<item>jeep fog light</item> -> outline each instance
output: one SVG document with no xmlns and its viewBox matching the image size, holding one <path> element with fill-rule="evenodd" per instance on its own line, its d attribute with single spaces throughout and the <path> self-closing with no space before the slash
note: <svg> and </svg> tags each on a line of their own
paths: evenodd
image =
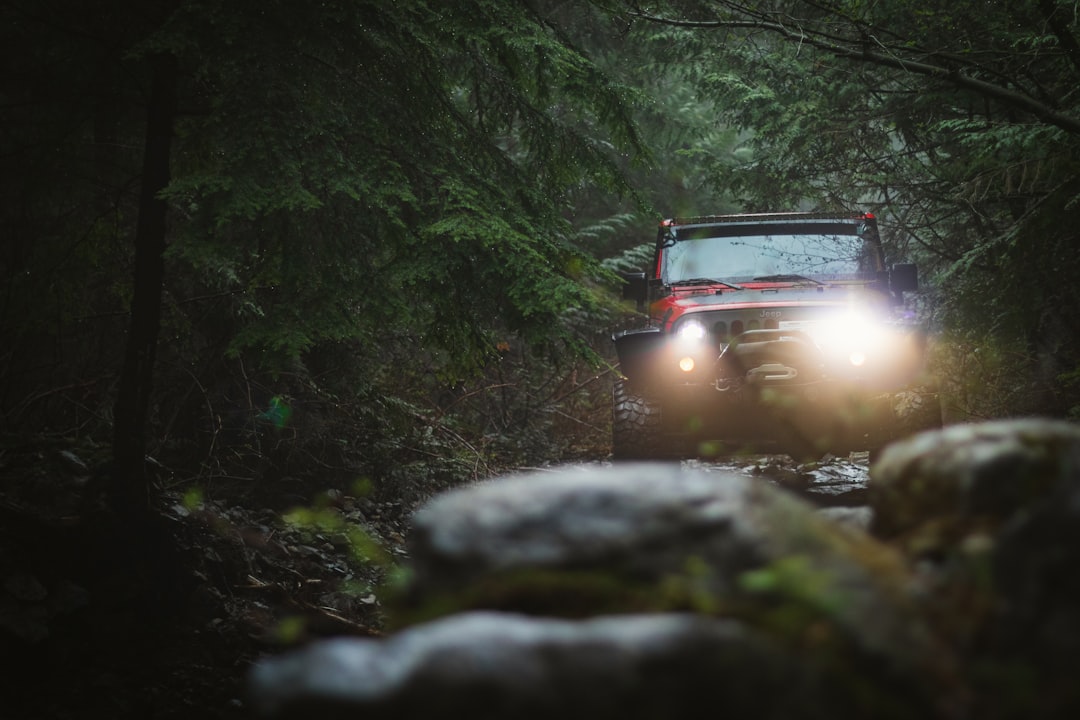
<svg viewBox="0 0 1080 720">
<path fill-rule="evenodd" d="M 692 371 L 695 366 L 695 360 L 691 357 L 687 356 L 680 359 L 678 363 L 679 368 L 683 371 L 688 373 Z"/>
</svg>

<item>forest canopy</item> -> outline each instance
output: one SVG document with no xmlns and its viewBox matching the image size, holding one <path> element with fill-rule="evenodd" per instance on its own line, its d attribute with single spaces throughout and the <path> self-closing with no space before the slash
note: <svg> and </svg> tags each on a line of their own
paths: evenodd
<svg viewBox="0 0 1080 720">
<path fill-rule="evenodd" d="M 967 407 L 972 414 L 1068 413 L 1080 405 L 1077 276 L 1076 228 L 1080 56 L 1074 7 L 1056 0 L 1013 3 L 717 2 L 334 0 L 103 2 L 57 2 L 0 5 L 4 79 L 0 108 L 3 203 L 2 423 L 9 436 L 46 432 L 128 444 L 115 458 L 141 479 L 143 453 L 185 465 L 188 478 L 285 476 L 313 463 L 347 474 L 404 479 L 477 475 L 492 466 L 557 459 L 567 448 L 559 426 L 602 437 L 610 331 L 621 312 L 613 269 L 635 264 L 660 215 L 790 209 L 856 209 L 879 214 L 891 262 L 917 261 L 927 289 L 920 308 L 948 342 L 940 357 L 954 381 L 983 389 Z"/>
<path fill-rule="evenodd" d="M 368 399 L 409 393 L 434 375 L 448 386 L 489 361 L 509 334 L 531 345 L 582 345 L 565 317 L 601 305 L 592 283 L 605 274 L 595 257 L 577 244 L 566 215 L 571 194 L 587 186 L 632 196 L 616 158 L 647 155 L 630 116 L 636 93 L 603 74 L 544 12 L 527 2 L 328 2 L 281 2 L 102 4 L 5 5 L 5 224 L 11 231 L 4 264 L 5 416 L 11 423 L 87 427 L 150 412 L 154 433 L 216 432 L 226 412 L 254 413 L 282 390 Z M 164 204 L 160 238 L 144 231 L 151 203 Z M 108 407 L 113 391 L 133 384 L 133 404 Z M 163 127 L 170 141 L 154 158 L 149 149 Z M 126 332 L 129 351 L 124 374 L 117 351 Z M 147 366 L 154 366 L 158 379 L 152 401 Z M 266 384 L 252 400 L 252 376 Z M 149 322 L 138 325 L 139 308 L 148 308 Z M 134 325 L 125 327 L 130 302 Z"/>
</svg>

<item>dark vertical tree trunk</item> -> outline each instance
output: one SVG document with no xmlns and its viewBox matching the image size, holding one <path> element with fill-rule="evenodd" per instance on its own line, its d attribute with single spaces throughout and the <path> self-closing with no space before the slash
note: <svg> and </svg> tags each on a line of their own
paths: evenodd
<svg viewBox="0 0 1080 720">
<path fill-rule="evenodd" d="M 110 503 L 124 517 L 137 521 L 144 518 L 148 509 L 149 489 L 145 471 L 146 427 L 153 381 L 153 370 L 160 325 L 164 269 L 163 256 L 166 244 L 166 202 L 158 197 L 170 180 L 170 153 L 176 105 L 177 68 L 175 56 L 162 54 L 151 57 L 152 79 L 147 120 L 141 192 L 135 239 L 134 278 L 130 326 L 114 411 L 113 459 L 115 472 L 110 489 Z"/>
</svg>

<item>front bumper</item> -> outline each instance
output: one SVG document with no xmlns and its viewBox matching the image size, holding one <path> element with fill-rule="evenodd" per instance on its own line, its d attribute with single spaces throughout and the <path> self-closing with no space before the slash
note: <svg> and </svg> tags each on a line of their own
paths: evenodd
<svg viewBox="0 0 1080 720">
<path fill-rule="evenodd" d="M 668 431 L 677 438 L 681 438 L 707 454 L 712 447 L 718 452 L 734 447 L 761 450 L 798 451 L 814 454 L 843 453 L 877 447 L 887 442 L 892 414 L 891 395 L 843 382 L 825 380 L 806 384 L 754 384 L 750 383 L 718 388 L 717 384 L 686 384 L 666 387 L 661 402 Z"/>
</svg>

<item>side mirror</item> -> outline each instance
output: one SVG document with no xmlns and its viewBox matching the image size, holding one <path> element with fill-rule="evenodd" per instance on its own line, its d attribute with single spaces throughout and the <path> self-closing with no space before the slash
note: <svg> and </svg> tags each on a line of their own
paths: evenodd
<svg viewBox="0 0 1080 720">
<path fill-rule="evenodd" d="M 891 269 L 889 275 L 889 286 L 891 291 L 898 293 L 909 291 L 914 291 L 918 289 L 918 276 L 916 264 L 895 264 Z"/>
<path fill-rule="evenodd" d="M 620 274 L 625 283 L 622 288 L 622 298 L 635 300 L 639 311 L 643 310 L 647 299 L 648 287 L 644 272 L 624 272 Z"/>
</svg>

